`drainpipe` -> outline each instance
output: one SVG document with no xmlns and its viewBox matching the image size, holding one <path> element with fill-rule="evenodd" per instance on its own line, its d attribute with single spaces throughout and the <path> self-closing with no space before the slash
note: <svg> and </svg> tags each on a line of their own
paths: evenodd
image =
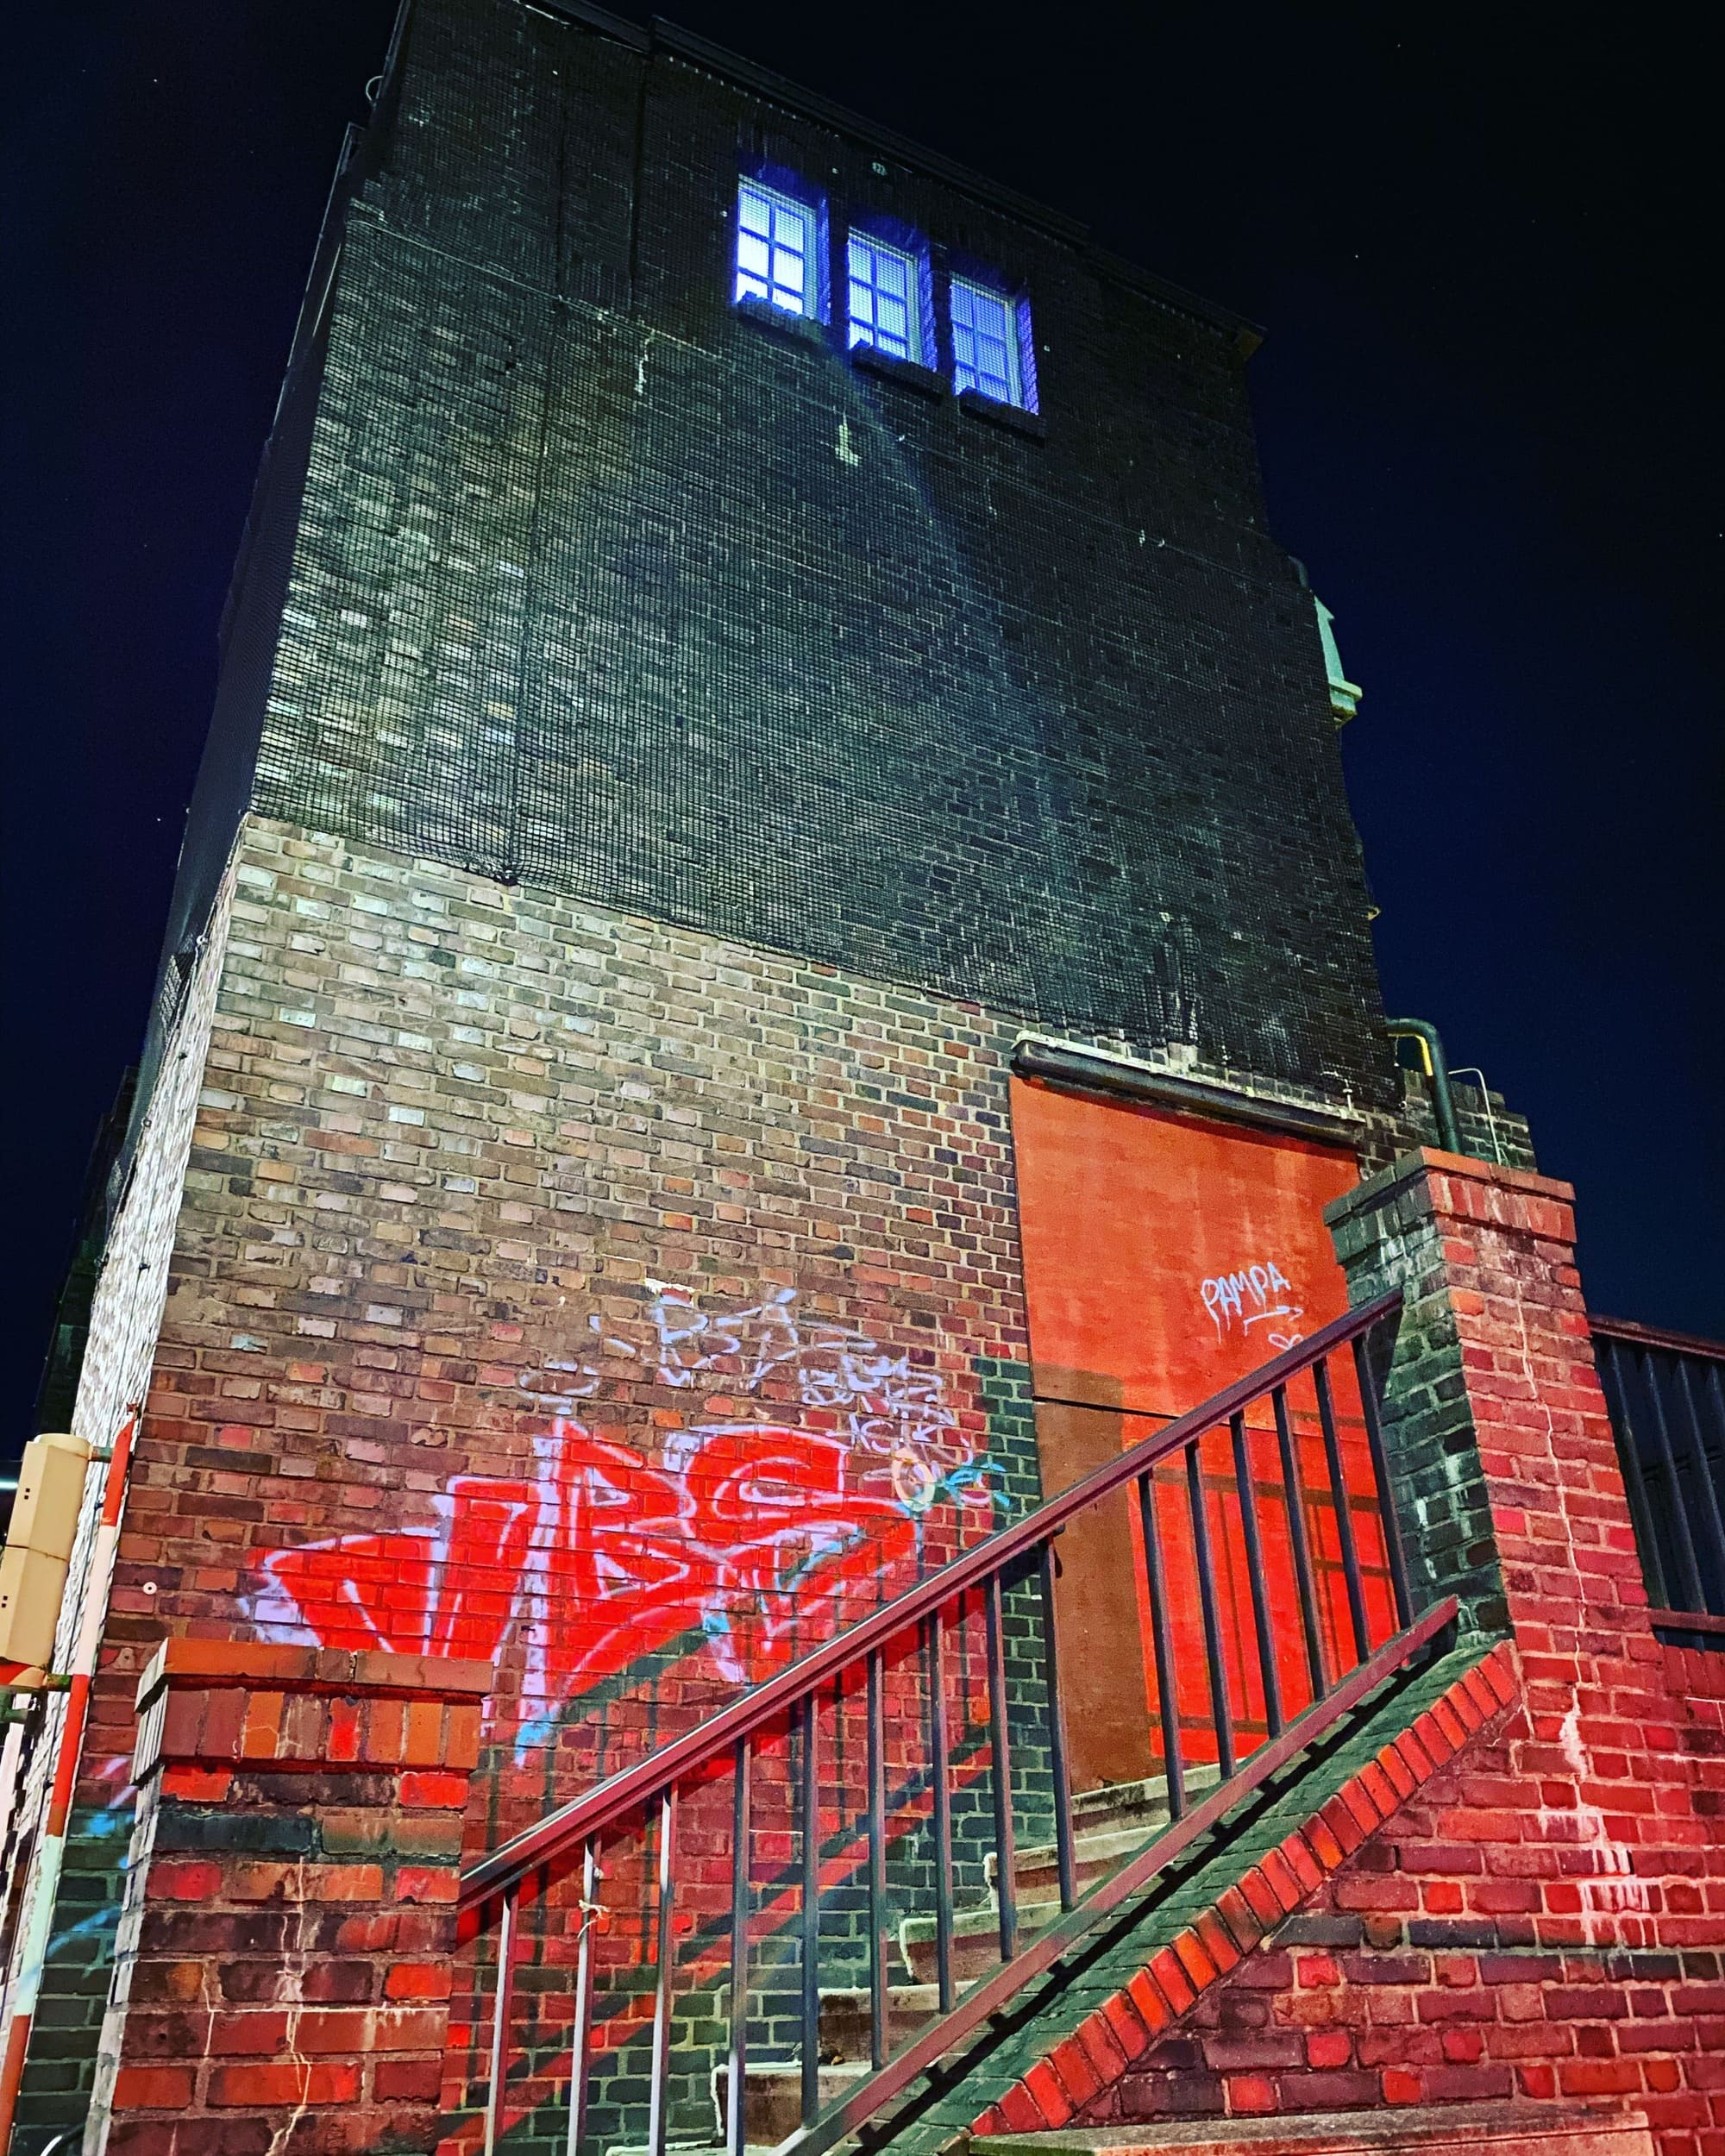
<svg viewBox="0 0 1725 2156">
<path fill-rule="evenodd" d="M 1393 1037 L 1414 1037 L 1420 1046 L 1425 1074 L 1429 1081 L 1440 1145 L 1444 1150 L 1458 1155 L 1465 1154 L 1456 1116 L 1447 1064 L 1440 1033 L 1433 1024 L 1421 1019 L 1402 1018 L 1386 1020 L 1387 1031 Z"/>
</svg>

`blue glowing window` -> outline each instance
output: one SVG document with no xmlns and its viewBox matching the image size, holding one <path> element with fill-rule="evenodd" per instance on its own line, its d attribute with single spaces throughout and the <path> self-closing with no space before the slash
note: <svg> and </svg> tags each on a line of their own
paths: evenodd
<svg viewBox="0 0 1725 2156">
<path fill-rule="evenodd" d="M 738 197 L 735 299 L 760 298 L 794 314 L 812 316 L 816 310 L 814 210 L 753 179 L 740 182 Z"/>
<path fill-rule="evenodd" d="M 848 243 L 848 343 L 851 348 L 862 343 L 897 358 L 921 363 L 923 360 L 921 265 L 911 254 L 869 236 L 851 233 Z"/>
<path fill-rule="evenodd" d="M 1020 304 L 1003 293 L 955 276 L 950 284 L 950 309 L 956 388 L 970 389 L 997 402 L 1020 406 L 1026 403 L 1019 338 Z"/>
</svg>

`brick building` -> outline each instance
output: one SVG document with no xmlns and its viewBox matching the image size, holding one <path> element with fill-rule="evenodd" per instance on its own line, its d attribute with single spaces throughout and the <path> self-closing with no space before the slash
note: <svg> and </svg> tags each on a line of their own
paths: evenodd
<svg viewBox="0 0 1725 2156">
<path fill-rule="evenodd" d="M 1385 1028 L 1335 732 L 1353 707 L 1326 614 L 1264 524 L 1246 402 L 1251 326 L 1094 248 L 1080 228 L 677 30 L 521 0 L 412 0 L 334 190 L 224 624 L 222 673 L 72 1426 L 121 1463 L 92 1470 L 48 1690 L 17 1751 L 6 2034 L 19 2156 L 81 2131 L 92 2153 L 565 2147 L 593 1882 L 563 1846 L 508 1914 L 460 1887 L 489 1852 L 679 1739 L 1188 1410 L 1389 1290 L 1403 1299 L 1383 1391 L 1382 1528 L 1368 1385 L 1295 1416 L 1294 1450 L 1333 1440 L 1299 1707 L 1450 1595 L 1456 1612 L 1110 1920 L 871 2116 L 893 2146 L 1152 2120 L 1208 2146 L 1329 2148 L 1396 2106 L 1402 2146 L 1725 2149 L 1721 1664 L 1650 1627 L 1633 1516 L 1591 1358 L 1566 1206 L 1502 1103 L 1467 1094 L 1442 1133 Z M 1277 1738 L 1270 1666 L 1297 1650 L 1295 1530 L 1204 1599 L 1198 1541 L 1170 1548 L 1174 1692 L 1138 1680 L 1145 1537 L 1120 1488 L 1121 1504 L 1073 1516 L 1050 1604 L 1015 1574 L 952 1638 L 998 1670 L 957 1702 L 956 1784 L 933 1795 L 904 1658 L 821 1724 L 837 1808 L 798 1826 L 796 1718 L 762 1732 L 751 2004 L 750 2139 L 865 2072 L 841 2025 L 891 1906 L 904 1990 L 943 1866 L 965 1908 L 1001 1908 L 1000 1789 L 1034 1845 L 1072 1789 L 1093 1821 L 1172 1808 L 1171 1720 L 1201 1790 Z M 654 1846 L 612 1832 L 589 2147 L 712 2142 L 728 2130 L 714 1877 L 691 1889 L 679 1930 L 651 1877 Z M 856 1858 L 843 1791 L 852 1771 L 890 1794 L 892 1846 Z M 1225 1546 L 1246 1508 L 1212 1434 L 1189 1471 Z M 821 2061 L 795 2009 L 817 1983 L 793 1871 L 820 1876 Z M 693 1792 L 680 1847 L 721 1865 L 727 1836 Z M 1065 1736 L 1050 1737 L 1049 1609 L 1060 1610 Z M 1236 1469 L 1275 1438 L 1241 1407 Z M 681 2005 L 657 2007 L 648 1974 L 671 1956 Z"/>
</svg>

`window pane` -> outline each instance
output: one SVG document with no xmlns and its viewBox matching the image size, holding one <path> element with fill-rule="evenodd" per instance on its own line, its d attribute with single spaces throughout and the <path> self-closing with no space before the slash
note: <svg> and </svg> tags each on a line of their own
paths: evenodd
<svg viewBox="0 0 1725 2156">
<path fill-rule="evenodd" d="M 810 267 L 813 220 L 808 207 L 780 196 L 756 182 L 744 181 L 739 185 L 735 298 L 764 298 L 789 312 L 805 315 L 812 311 Z"/>
<path fill-rule="evenodd" d="M 1016 339 L 1015 304 L 1004 295 L 955 278 L 950 287 L 956 387 L 974 390 L 997 401 L 1016 404 L 1021 402 Z"/>
<path fill-rule="evenodd" d="M 920 360 L 920 317 L 915 302 L 919 266 L 912 255 L 869 237 L 852 233 L 847 248 L 849 335 L 850 345 L 865 344 L 900 358 Z"/>
</svg>

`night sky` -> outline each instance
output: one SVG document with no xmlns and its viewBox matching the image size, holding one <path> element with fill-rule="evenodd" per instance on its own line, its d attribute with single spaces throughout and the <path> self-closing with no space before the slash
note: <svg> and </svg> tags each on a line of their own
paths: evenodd
<svg viewBox="0 0 1725 2156">
<path fill-rule="evenodd" d="M 1377 902 L 1377 947 L 1389 1006 L 1437 1022 L 1456 1065 L 1477 1065 L 1530 1118 L 1543 1165 L 1578 1184 L 1584 1286 L 1597 1311 L 1725 1335 L 1720 999 L 1725 809 L 1717 655 L 1722 531 L 1711 71 L 1647 14 L 1350 5 L 1054 9 L 1019 35 L 999 12 L 893 0 L 844 10 L 776 0 L 681 0 L 680 22 L 1089 223 L 1101 243 L 1268 325 L 1252 373 L 1273 528 L 1333 611 L 1346 667 L 1367 693 L 1344 745 Z M 4 489 L 7 734 L 8 1132 L 16 1273 L 0 1453 L 25 1438 L 92 1134 L 141 1039 L 189 791 L 211 704 L 216 624 L 340 139 L 386 47 L 389 0 L 99 0 L 22 13 L 8 35 Z"/>
</svg>

